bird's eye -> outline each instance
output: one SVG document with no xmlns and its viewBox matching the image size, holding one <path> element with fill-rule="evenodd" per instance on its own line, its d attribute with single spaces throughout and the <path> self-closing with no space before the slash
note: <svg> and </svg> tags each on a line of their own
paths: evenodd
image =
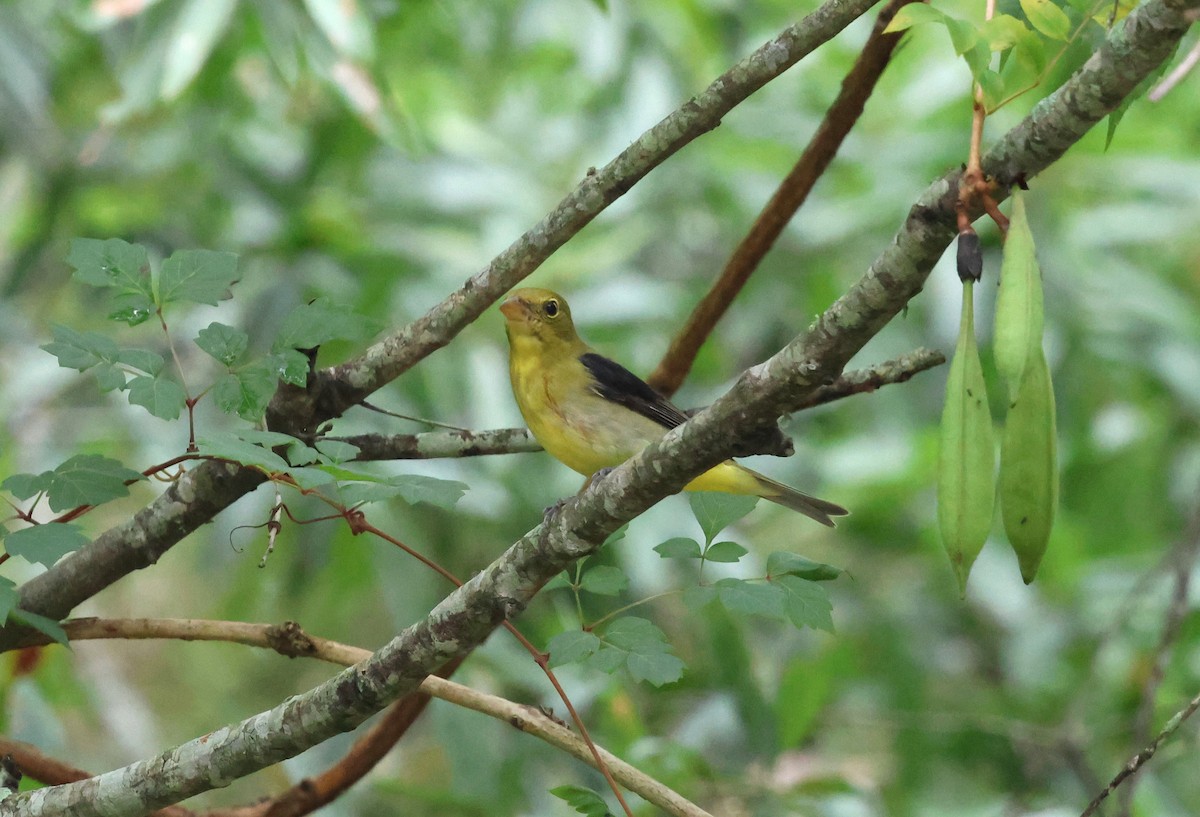
<svg viewBox="0 0 1200 817">
<path fill-rule="evenodd" d="M 545 315 L 550 318 L 553 318 L 557 316 L 559 312 L 559 304 L 557 300 L 551 299 L 544 302 L 543 309 Z"/>
</svg>

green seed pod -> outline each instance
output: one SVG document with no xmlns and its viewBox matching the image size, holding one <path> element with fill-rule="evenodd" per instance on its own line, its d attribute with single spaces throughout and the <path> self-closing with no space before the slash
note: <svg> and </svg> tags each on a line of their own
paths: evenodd
<svg viewBox="0 0 1200 817">
<path fill-rule="evenodd" d="M 969 572 L 991 529 L 994 510 L 995 486 L 994 476 L 995 456 L 992 420 L 974 331 L 973 310 L 973 283 L 967 280 L 963 287 L 963 302 L 959 336 L 948 376 L 941 426 L 938 480 L 938 522 L 944 545 L 964 596 Z"/>
<path fill-rule="evenodd" d="M 996 305 L 994 329 L 994 350 L 996 367 L 1006 382 L 1010 403 L 1021 381 L 1024 367 L 1036 348 L 1040 354 L 1043 331 L 1043 300 L 1040 271 L 1036 259 L 1034 242 L 1029 228 L 1022 197 L 1014 191 L 1012 216 L 1004 246 L 999 293 Z"/>
<path fill-rule="evenodd" d="M 1054 394 L 1048 365 L 1039 346 L 1027 362 L 1015 396 L 1010 403 L 1002 441 L 1000 481 L 1000 499 L 1005 530 L 1018 559 L 1022 576 L 1026 584 L 1033 581 L 1046 550 L 1056 510 L 1058 495 L 1055 406 Z"/>
</svg>

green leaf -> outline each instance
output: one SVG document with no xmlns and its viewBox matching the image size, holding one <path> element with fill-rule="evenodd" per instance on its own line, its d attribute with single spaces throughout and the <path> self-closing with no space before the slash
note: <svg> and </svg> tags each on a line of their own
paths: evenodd
<svg viewBox="0 0 1200 817">
<path fill-rule="evenodd" d="M 321 298 L 311 303 L 298 307 L 284 319 L 279 334 L 271 349 L 278 353 L 289 350 L 314 348 L 336 339 L 355 341 L 365 340 L 377 331 L 378 323 L 345 307 L 335 305 Z M 307 372 L 307 360 L 304 367 Z"/>
<path fill-rule="evenodd" d="M 773 582 L 783 588 L 785 595 L 785 608 L 787 616 L 796 628 L 808 627 L 832 633 L 834 629 L 831 614 L 832 608 L 826 589 L 818 583 L 793 576 L 784 576 Z"/>
<path fill-rule="evenodd" d="M 127 468 L 117 460 L 98 455 L 77 455 L 64 462 L 52 472 L 47 490 L 51 510 L 57 512 L 83 505 L 97 505 L 130 494 L 126 482 L 146 479 L 138 472 Z"/>
<path fill-rule="evenodd" d="M 676 656 L 670 654 L 651 652 L 647 653 L 637 652 L 631 652 L 626 661 L 626 667 L 635 681 L 645 681 L 655 686 L 659 686 L 677 681 L 682 677 L 685 666 L 684 662 Z"/>
<path fill-rule="evenodd" d="M 629 524 L 627 523 L 613 531 L 602 543 L 602 547 L 608 547 L 624 539 L 628 529 Z"/>
<path fill-rule="evenodd" d="M 106 336 L 95 332 L 80 332 L 62 325 L 52 325 L 54 341 L 39 347 L 57 357 L 61 367 L 83 371 L 102 362 L 113 362 L 117 360 L 119 351 L 115 342 Z"/>
<path fill-rule="evenodd" d="M 245 429 L 236 433 L 244 441 L 270 449 L 285 447 L 284 457 L 290 464 L 301 466 L 311 464 L 321 460 L 317 450 L 309 446 L 301 440 L 285 433 L 253 429 Z"/>
<path fill-rule="evenodd" d="M 237 0 L 185 0 L 185 4 L 178 14 L 166 53 L 161 75 L 160 93 L 163 99 L 170 100 L 179 95 L 199 72 L 227 27 L 237 4 Z"/>
<path fill-rule="evenodd" d="M 700 545 L 692 539 L 683 537 L 674 537 L 663 542 L 652 549 L 663 558 L 686 558 L 699 559 L 702 554 Z"/>
<path fill-rule="evenodd" d="M 159 374 L 165 366 L 165 361 L 162 356 L 149 350 L 130 348 L 132 349 L 121 349 L 116 356 L 116 362 L 129 367 L 145 372 L 150 375 L 155 376 Z"/>
<path fill-rule="evenodd" d="M 49 489 L 52 480 L 53 472 L 47 471 L 37 475 L 25 473 L 10 475 L 0 484 L 0 488 L 9 492 L 19 499 L 24 500 Z"/>
<path fill-rule="evenodd" d="M 704 551 L 704 558 L 708 561 L 718 563 L 736 563 L 748 552 L 746 548 L 732 541 L 715 542 Z"/>
<path fill-rule="evenodd" d="M 5 577 L 0 576 L 0 623 L 5 622 L 12 611 L 17 605 L 20 599 L 15 583 Z"/>
<path fill-rule="evenodd" d="M 940 430 L 937 499 L 938 522 L 943 543 L 959 583 L 960 592 L 964 593 L 970 570 L 990 532 L 994 510 L 995 484 L 995 447 L 989 402 L 974 332 L 973 311 L 973 284 L 969 281 L 963 284 L 963 303 L 959 337 L 948 375 Z"/>
<path fill-rule="evenodd" d="M 353 444 L 335 440 L 325 439 L 319 439 L 315 441 L 315 446 L 322 456 L 322 460 L 327 462 L 338 463 L 353 461 L 360 451 L 359 447 Z"/>
<path fill-rule="evenodd" d="M 1013 47 L 1029 31 L 1024 22 L 1009 14 L 998 14 L 984 22 L 979 30 L 979 34 L 987 43 L 990 50 L 994 52 L 1000 52 Z"/>
<path fill-rule="evenodd" d="M 989 69 L 984 69 L 975 75 L 975 79 L 979 83 L 983 96 L 983 100 L 986 110 L 993 111 L 1006 98 L 1006 85 L 1000 74 Z"/>
<path fill-rule="evenodd" d="M 53 641 L 69 647 L 69 640 L 65 632 L 58 622 L 50 618 L 17 608 L 10 611 L 8 621 L 23 624 L 44 634 Z"/>
<path fill-rule="evenodd" d="M 273 374 L 260 367 L 253 366 L 234 372 L 228 372 L 218 377 L 213 386 L 212 394 L 216 404 L 224 413 L 234 413 L 246 420 L 255 421 L 261 417 L 275 392 L 277 381 Z"/>
<path fill-rule="evenodd" d="M 572 785 L 565 785 L 548 790 L 552 795 L 567 802 L 575 811 L 588 817 L 613 817 L 603 798 L 596 792 L 583 787 Z"/>
<path fill-rule="evenodd" d="M 601 647 L 601 639 L 592 633 L 580 630 L 570 630 L 558 634 L 551 638 L 546 647 L 546 651 L 549 655 L 549 666 L 556 667 L 582 661 L 595 653 Z"/>
<path fill-rule="evenodd" d="M 750 614 L 779 619 L 785 619 L 785 593 L 777 582 L 766 583 L 752 582 L 734 578 L 727 578 L 717 581 L 715 585 L 721 604 L 731 612 Z"/>
<path fill-rule="evenodd" d="M 1031 26 L 1046 37 L 1052 39 L 1065 41 L 1069 38 L 1071 27 L 1070 19 L 1063 10 L 1049 0 L 1020 0 L 1020 5 Z"/>
<path fill-rule="evenodd" d="M 63 523 L 52 522 L 33 526 L 7 534 L 4 540 L 5 551 L 14 556 L 19 556 L 32 563 L 40 563 L 49 568 L 64 556 L 86 545 L 89 541 L 77 525 Z"/>
<path fill-rule="evenodd" d="M 121 369 L 110 363 L 105 362 L 97 365 L 93 370 L 93 374 L 101 391 L 106 392 L 123 390 L 126 385 L 126 375 Z"/>
<path fill-rule="evenodd" d="M 683 602 L 688 609 L 697 612 L 711 604 L 718 599 L 718 592 L 716 588 L 710 585 L 693 585 L 684 589 L 682 598 Z"/>
<path fill-rule="evenodd" d="M 289 384 L 302 387 L 306 385 L 310 366 L 310 362 L 307 356 L 303 353 L 294 349 L 286 349 L 271 355 L 267 360 L 268 365 L 272 368 L 273 376 Z"/>
<path fill-rule="evenodd" d="M 387 480 L 389 484 L 399 489 L 399 496 L 410 505 L 422 502 L 447 509 L 452 508 L 470 487 L 466 484 L 458 481 L 441 479 L 417 474 L 404 474 L 391 477 Z"/>
<path fill-rule="evenodd" d="M 941 23 L 946 16 L 940 11 L 930 6 L 918 3 L 914 3 L 905 6 L 898 10 L 893 18 L 885 29 L 885 33 L 899 32 L 921 23 Z"/>
<path fill-rule="evenodd" d="M 400 488 L 381 482 L 340 482 L 338 488 L 338 494 L 343 504 L 349 507 L 394 499 L 400 496 Z M 329 468 L 318 468 L 330 472 Z"/>
<path fill-rule="evenodd" d="M 232 367 L 241 361 L 245 356 L 249 343 L 249 336 L 239 329 L 217 322 L 213 322 L 200 331 L 195 341 L 200 348 L 225 366 Z"/>
<path fill-rule="evenodd" d="M 611 675 L 625 665 L 629 654 L 626 650 L 608 646 L 603 646 L 583 661 L 583 666 Z"/>
<path fill-rule="evenodd" d="M 143 406 L 154 416 L 168 420 L 173 420 L 178 418 L 186 403 L 186 395 L 181 386 L 173 381 L 162 377 L 138 376 L 129 381 L 128 387 L 129 403 Z"/>
<path fill-rule="evenodd" d="M 179 250 L 163 262 L 159 277 L 159 303 L 163 305 L 179 301 L 216 305 L 222 300 L 232 297 L 230 288 L 239 278 L 237 271 L 237 257 L 235 253 L 206 250 Z"/>
<path fill-rule="evenodd" d="M 288 474 L 300 488 L 307 490 L 335 483 L 336 479 L 326 471 L 319 468 L 303 467 L 291 468 Z"/>
<path fill-rule="evenodd" d="M 222 433 L 212 437 L 198 440 L 197 444 L 200 454 L 241 463 L 248 466 L 259 468 L 267 472 L 286 472 L 290 466 L 283 458 L 268 449 L 245 440 L 233 433 Z"/>
<path fill-rule="evenodd" d="M 74 279 L 95 286 L 115 289 L 118 293 L 139 294 L 145 302 L 153 300 L 148 253 L 143 246 L 129 243 L 115 238 L 103 240 L 95 239 L 75 238 L 71 240 L 68 262 L 75 270 Z"/>
<path fill-rule="evenodd" d="M 843 571 L 839 568 L 813 561 L 792 552 L 781 551 L 770 554 L 767 560 L 767 575 L 771 578 L 786 576 L 795 576 L 812 581 L 825 581 L 837 578 Z"/>
<path fill-rule="evenodd" d="M 108 319 L 125 323 L 132 327 L 143 323 L 156 313 L 156 308 L 154 302 L 141 292 L 124 292 L 113 296 L 111 302 L 111 310 L 108 315 Z"/>
<path fill-rule="evenodd" d="M 598 595 L 617 596 L 628 587 L 628 579 L 619 568 L 611 566 L 599 566 L 586 571 L 580 583 L 580 589 Z"/>
<path fill-rule="evenodd" d="M 972 22 L 951 17 L 945 16 L 944 21 L 956 54 L 967 57 L 978 45 L 983 44 L 985 53 L 987 53 L 986 43 L 979 30 Z M 977 69 L 972 65 L 973 72 Z"/>
<path fill-rule="evenodd" d="M 604 641 L 619 649 L 642 652 L 668 652 L 670 646 L 663 631 L 647 619 L 634 616 L 624 616 L 614 621 L 604 632 Z"/>
<path fill-rule="evenodd" d="M 748 514 L 757 505 L 758 497 L 752 496 L 707 492 L 691 492 L 688 496 L 692 510 L 706 538 L 706 544 L 711 543 L 720 531 Z"/>
</svg>

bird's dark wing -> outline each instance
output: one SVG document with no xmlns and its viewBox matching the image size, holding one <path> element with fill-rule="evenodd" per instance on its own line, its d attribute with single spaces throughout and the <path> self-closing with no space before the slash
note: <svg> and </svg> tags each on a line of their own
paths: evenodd
<svg viewBox="0 0 1200 817">
<path fill-rule="evenodd" d="M 681 425 L 688 418 L 664 397 L 635 375 L 617 363 L 598 354 L 588 352 L 578 358 L 593 378 L 593 391 L 598 395 L 638 413 L 669 429 Z"/>
</svg>

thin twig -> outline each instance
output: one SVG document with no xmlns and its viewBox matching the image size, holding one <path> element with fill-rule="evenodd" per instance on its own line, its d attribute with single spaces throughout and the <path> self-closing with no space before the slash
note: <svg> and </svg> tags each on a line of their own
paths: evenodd
<svg viewBox="0 0 1200 817">
<path fill-rule="evenodd" d="M 1132 757 L 1110 782 L 1107 787 L 1096 796 L 1081 814 L 1081 817 L 1091 817 L 1105 800 L 1109 796 L 1128 778 L 1135 773 L 1154 756 L 1161 744 L 1175 733 L 1179 728 L 1200 706 L 1200 694 L 1197 694 L 1184 709 L 1176 713 L 1167 723 L 1152 743 Z"/>
<path fill-rule="evenodd" d="M 62 622 L 70 641 L 102 639 L 163 639 L 230 642 L 274 650 L 287 657 L 308 657 L 350 667 L 369 657 L 371 651 L 307 634 L 293 622 L 277 625 L 257 623 L 187 619 L 115 619 L 81 618 Z M 586 743 L 577 735 L 534 707 L 522 705 L 436 676 L 429 676 L 419 685 L 420 693 L 479 712 L 509 724 L 540 739 L 595 767 L 595 759 Z M 619 784 L 670 814 L 679 817 L 711 817 L 706 812 L 677 793 L 604 749 L 598 748 L 599 754 Z M 70 780 L 45 780 L 57 784 Z"/>
<path fill-rule="evenodd" d="M 898 9 L 916 0 L 891 0 L 880 12 L 870 36 L 855 64 L 845 78 L 838 96 L 792 170 L 787 175 L 729 259 L 716 282 L 695 308 L 647 382 L 666 396 L 672 396 L 687 376 L 701 347 L 748 279 L 774 244 L 832 161 L 845 138 L 858 120 L 900 37 L 899 33 L 883 33 Z"/>
<path fill-rule="evenodd" d="M 1146 95 L 1150 102 L 1158 102 L 1180 82 L 1184 79 L 1187 75 L 1200 61 L 1200 41 L 1197 41 L 1176 67 Z"/>
</svg>

